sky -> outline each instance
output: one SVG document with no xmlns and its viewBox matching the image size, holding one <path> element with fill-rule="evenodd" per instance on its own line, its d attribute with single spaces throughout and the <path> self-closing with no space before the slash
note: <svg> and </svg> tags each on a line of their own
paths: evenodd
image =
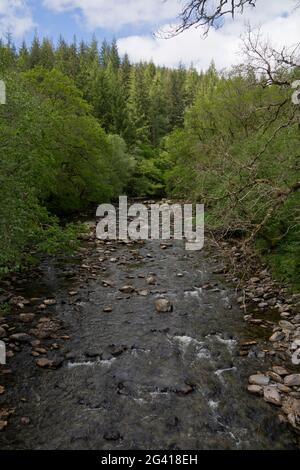
<svg viewBox="0 0 300 470">
<path fill-rule="evenodd" d="M 163 39 L 155 32 L 167 29 L 170 24 L 176 24 L 181 6 L 188 0 L 0 0 L 0 37 L 10 30 L 17 45 L 24 39 L 30 41 L 36 31 L 40 37 L 46 36 L 56 42 L 60 34 L 70 42 L 75 34 L 78 40 L 91 40 L 93 33 L 99 41 L 117 39 L 120 54 L 128 53 L 132 61 L 153 60 L 156 64 L 174 67 L 181 63 L 187 66 L 192 64 L 199 70 L 205 70 L 213 59 L 218 69 L 227 68 L 242 61 L 241 50 L 241 37 L 249 23 L 254 27 L 261 27 L 262 34 L 266 37 L 278 48 L 285 45 L 290 46 L 300 42 L 300 8 L 295 10 L 295 0 L 257 0 L 257 8 L 248 8 L 243 16 L 237 16 L 234 22 L 228 17 L 221 28 L 211 30 L 206 38 L 201 28 L 191 29 L 172 39 Z"/>
</svg>

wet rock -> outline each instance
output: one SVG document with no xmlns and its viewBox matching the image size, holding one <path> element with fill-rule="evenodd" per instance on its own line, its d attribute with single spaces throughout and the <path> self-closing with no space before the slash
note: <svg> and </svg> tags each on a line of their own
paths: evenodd
<svg viewBox="0 0 300 470">
<path fill-rule="evenodd" d="M 169 300 L 165 299 L 157 299 L 155 302 L 155 307 L 157 312 L 160 313 L 167 313 L 172 312 L 173 308 L 171 303 Z"/>
<path fill-rule="evenodd" d="M 46 354 L 47 352 L 48 351 L 44 348 L 37 348 L 36 351 L 37 353 L 42 354 Z"/>
<path fill-rule="evenodd" d="M 264 387 L 264 400 L 268 403 L 270 403 L 276 406 L 281 406 L 282 402 L 280 393 L 278 391 L 275 387 L 267 386 L 269 387 Z"/>
<path fill-rule="evenodd" d="M 52 306 L 56 305 L 57 301 L 54 299 L 48 299 L 44 300 L 43 304 L 47 306 Z"/>
<path fill-rule="evenodd" d="M 139 296 L 146 297 L 149 295 L 149 291 L 145 289 L 146 290 L 139 290 L 138 293 Z"/>
<path fill-rule="evenodd" d="M 37 351 L 32 351 L 31 353 L 31 357 L 32 356 L 36 358 L 41 356 L 40 355 Z"/>
<path fill-rule="evenodd" d="M 10 338 L 11 341 L 14 341 L 22 343 L 29 343 L 31 340 L 31 336 L 25 333 L 17 333 L 10 336 Z"/>
<path fill-rule="evenodd" d="M 0 339 L 1 339 L 5 337 L 6 337 L 6 330 L 2 327 L 0 327 Z"/>
<path fill-rule="evenodd" d="M 19 318 L 22 323 L 31 323 L 35 318 L 35 314 L 31 313 L 26 313 L 28 314 L 20 314 Z"/>
<path fill-rule="evenodd" d="M 300 386 L 300 374 L 294 374 L 287 376 L 284 380 L 284 384 L 290 387 L 296 386 Z"/>
<path fill-rule="evenodd" d="M 112 306 L 108 306 L 104 308 L 103 311 L 105 313 L 111 313 L 113 310 Z"/>
<path fill-rule="evenodd" d="M 270 378 L 269 377 L 262 374 L 257 374 L 249 377 L 249 383 L 252 385 L 264 386 L 268 386 L 270 382 Z"/>
<path fill-rule="evenodd" d="M 134 292 L 134 287 L 131 285 L 128 285 L 124 286 L 119 289 L 120 291 L 121 292 L 125 294 L 130 294 Z"/>
<path fill-rule="evenodd" d="M 255 385 L 249 385 L 247 391 L 248 389 L 248 392 L 255 395 L 262 396 L 263 394 L 263 388 L 261 386 Z"/>
<path fill-rule="evenodd" d="M 156 283 L 156 278 L 153 276 L 149 276 L 146 281 L 148 285 L 155 285 Z"/>
<path fill-rule="evenodd" d="M 36 365 L 40 368 L 45 369 L 49 369 L 54 370 L 58 368 L 61 364 L 62 362 L 61 360 L 59 361 L 50 360 L 46 358 L 41 358 L 43 359 L 39 359 L 36 361 Z"/>
<path fill-rule="evenodd" d="M 113 281 L 105 280 L 106 281 L 102 281 L 102 285 L 107 288 L 113 288 L 115 285 Z"/>
</svg>

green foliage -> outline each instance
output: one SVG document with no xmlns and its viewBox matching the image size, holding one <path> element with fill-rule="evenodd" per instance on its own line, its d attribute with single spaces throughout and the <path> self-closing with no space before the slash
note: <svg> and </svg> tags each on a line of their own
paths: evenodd
<svg viewBox="0 0 300 470">
<path fill-rule="evenodd" d="M 299 284 L 299 190 L 295 192 L 292 189 L 299 179 L 299 147 L 300 139 L 298 123 L 299 116 L 291 103 L 289 90 L 275 86 L 263 87 L 249 79 L 238 74 L 227 77 L 219 77 L 212 68 L 203 78 L 203 82 L 194 103 L 186 112 L 184 129 L 176 130 L 165 139 L 165 144 L 172 163 L 171 169 L 166 174 L 167 192 L 171 195 L 205 203 L 208 215 L 207 220 L 211 227 L 244 234 L 247 238 L 259 233 L 258 247 L 266 256 L 278 276 L 282 279 Z"/>
</svg>

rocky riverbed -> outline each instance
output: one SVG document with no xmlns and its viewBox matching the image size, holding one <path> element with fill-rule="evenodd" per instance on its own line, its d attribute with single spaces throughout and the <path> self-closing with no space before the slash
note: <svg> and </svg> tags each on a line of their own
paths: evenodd
<svg viewBox="0 0 300 470">
<path fill-rule="evenodd" d="M 243 284 L 231 274 L 218 247 L 210 241 L 202 252 L 187 252 L 182 242 L 161 243 L 154 241 L 136 243 L 106 242 L 96 241 L 93 225 L 80 253 L 70 258 L 45 259 L 37 271 L 4 282 L 0 302 L 10 304 L 12 312 L 0 318 L 0 339 L 6 343 L 7 366 L 0 366 L 0 449 L 299 449 L 299 406 L 300 400 L 299 365 L 293 363 L 298 346 L 300 324 L 297 299 L 275 284 L 265 269 Z"/>
</svg>

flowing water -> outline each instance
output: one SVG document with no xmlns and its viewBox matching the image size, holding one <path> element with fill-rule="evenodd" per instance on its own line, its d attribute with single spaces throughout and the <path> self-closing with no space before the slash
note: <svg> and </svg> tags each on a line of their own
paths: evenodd
<svg viewBox="0 0 300 470">
<path fill-rule="evenodd" d="M 216 270 L 212 249 L 201 252 L 186 252 L 182 242 L 175 242 L 166 250 L 161 249 L 159 242 L 150 241 L 134 247 L 115 243 L 108 248 L 115 250 L 108 255 L 103 253 L 108 247 L 89 243 L 86 258 L 95 265 L 100 257 L 107 257 L 101 262 L 105 269 L 94 276 L 81 275 L 80 260 L 73 259 L 67 264 L 46 261 L 41 267 L 41 275 L 35 280 L 30 278 L 20 286 L 19 293 L 40 299 L 55 296 L 58 305 L 47 310 L 47 314 L 63 322 L 64 332 L 72 338 L 68 341 L 58 340 L 60 350 L 49 353 L 63 358 L 62 367 L 54 371 L 47 371 L 37 368 L 34 358 L 30 356 L 30 346 L 26 346 L 8 363 L 13 370 L 12 385 L 7 387 L 7 398 L 16 409 L 7 430 L 0 434 L 0 449 L 148 449 L 291 449 L 295 447 L 293 431 L 279 423 L 276 409 L 247 393 L 248 376 L 252 373 L 266 368 L 266 360 L 255 348 L 249 358 L 239 356 L 239 341 L 252 339 L 255 334 L 243 320 L 243 314 L 236 303 L 234 287 L 228 286 L 220 276 L 213 274 Z M 173 303 L 173 312 L 160 314 L 155 311 L 155 298 L 165 296 Z M 120 294 L 119 288 L 131 283 L 135 289 L 149 290 L 149 296 Z M 145 279 L 153 272 L 158 284 L 149 286 Z M 25 416 L 30 418 L 30 424 L 26 426 L 19 421 Z M 114 285 L 106 288 L 101 282 L 106 279 Z M 67 291 L 71 289 L 79 292 L 70 298 Z M 112 305 L 112 313 L 102 311 Z M 207 289 L 201 288 L 208 283 L 212 286 Z"/>
</svg>

